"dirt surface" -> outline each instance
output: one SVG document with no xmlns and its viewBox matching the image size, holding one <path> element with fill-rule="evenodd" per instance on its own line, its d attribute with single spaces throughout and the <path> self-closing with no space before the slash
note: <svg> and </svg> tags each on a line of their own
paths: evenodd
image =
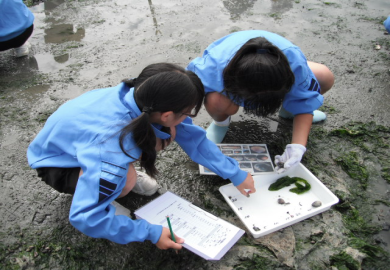
<svg viewBox="0 0 390 270">
<path fill-rule="evenodd" d="M 388 269 L 390 246 L 390 150 L 389 100 L 390 96 L 390 35 L 386 34 L 382 23 L 389 14 L 390 2 L 386 0 L 364 1 L 340 1 L 296 0 L 188 1 L 82 0 L 76 1 L 48 0 L 44 2 L 30 2 L 35 18 L 35 29 L 30 41 L 32 49 L 28 57 L 16 59 L 9 50 L 0 54 L 0 269 Z M 283 35 L 301 48 L 309 60 L 325 64 L 334 72 L 336 81 L 332 90 L 325 95 L 325 105 L 321 108 L 329 117 L 324 123 L 313 126 L 303 163 L 340 199 L 339 204 L 321 214 L 269 235 L 255 239 L 248 233 L 219 261 L 207 261 L 184 249 L 178 256 L 172 251 L 161 251 L 149 242 L 121 245 L 84 236 L 69 224 L 68 218 L 71 196 L 57 193 L 41 182 L 27 164 L 26 149 L 51 113 L 66 101 L 92 89 L 116 85 L 124 78 L 134 77 L 148 64 L 158 62 L 171 62 L 186 66 L 190 60 L 200 55 L 211 42 L 231 32 L 249 29 L 263 29 Z M 175 143 L 160 155 L 158 166 L 161 172 L 159 180 L 163 186 L 203 208 L 245 229 L 218 192 L 218 187 L 229 182 L 215 176 L 200 176 L 196 166 Z M 272 155 L 280 154 L 291 135 L 291 123 L 276 116 L 259 119 L 240 113 L 233 117 L 233 122 L 224 142 L 231 143 L 267 143 Z M 133 211 L 153 198 L 139 196 L 132 194 L 118 201 Z M 211 119 L 203 110 L 194 122 L 206 128 Z"/>
</svg>

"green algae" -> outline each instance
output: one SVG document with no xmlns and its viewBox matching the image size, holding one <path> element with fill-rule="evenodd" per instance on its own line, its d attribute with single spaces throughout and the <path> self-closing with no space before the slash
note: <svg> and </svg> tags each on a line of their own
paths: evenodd
<svg viewBox="0 0 390 270">
<path fill-rule="evenodd" d="M 344 127 L 334 130 L 329 133 L 330 136 L 336 136 L 345 139 L 349 142 L 361 148 L 366 152 L 378 154 L 388 154 L 389 145 L 388 141 L 390 133 L 390 128 L 381 125 L 377 125 L 373 122 L 365 123 L 358 122 L 350 123 Z"/>
<path fill-rule="evenodd" d="M 287 176 L 285 177 L 284 177 L 277 179 L 278 180 L 269 186 L 268 190 L 272 191 L 276 191 L 282 189 L 280 188 L 286 187 L 296 182 L 297 181 L 293 178 L 291 178 Z"/>
<path fill-rule="evenodd" d="M 366 157 L 370 154 L 375 155 L 378 160 L 378 162 L 381 166 L 381 177 L 389 183 L 390 179 L 389 145 L 390 128 L 381 125 L 377 125 L 373 122 L 365 124 L 360 122 L 353 122 L 341 128 L 331 131 L 328 135 L 338 137 L 355 146 L 359 147 L 363 154 L 361 154 L 355 151 L 351 151 L 336 158 L 335 160 L 352 179 L 359 180 L 363 188 L 367 188 L 367 181 L 369 177 L 368 170 L 364 164 Z M 359 156 L 361 157 L 359 161 Z"/>
<path fill-rule="evenodd" d="M 358 158 L 358 156 L 357 152 L 351 152 L 353 151 L 350 152 L 345 154 L 335 159 L 335 160 L 352 179 L 359 180 L 360 183 L 365 190 L 367 188 L 367 184 L 368 178 L 369 177 L 368 172 L 364 165 L 362 165 Z"/>
<path fill-rule="evenodd" d="M 304 179 L 297 177 L 292 177 L 286 176 L 281 178 L 280 178 L 275 182 L 269 186 L 268 190 L 272 191 L 276 191 L 288 186 L 292 185 L 290 184 L 295 184 L 296 187 L 290 189 L 290 193 L 291 192 L 298 194 L 302 194 L 310 190 L 311 189 L 311 185 Z"/>
<path fill-rule="evenodd" d="M 348 242 L 349 245 L 354 248 L 364 253 L 368 256 L 367 259 L 369 260 L 373 260 L 379 258 L 383 256 L 387 256 L 388 254 L 380 247 L 374 244 L 370 244 L 366 241 L 360 238 L 355 237 L 351 237 Z"/>
<path fill-rule="evenodd" d="M 346 252 L 343 251 L 339 253 L 330 257 L 331 265 L 332 266 L 336 267 L 339 270 L 358 270 L 360 269 L 360 265 L 358 261 L 354 260 L 353 257 L 346 253 Z"/>
<path fill-rule="evenodd" d="M 347 231 L 347 245 L 367 255 L 366 259 L 362 262 L 362 266 L 371 269 L 379 269 L 383 265 L 388 265 L 389 261 L 388 255 L 379 244 L 372 237 L 382 231 L 382 227 L 374 222 L 375 212 L 372 207 L 379 203 L 388 206 L 386 197 L 377 197 L 367 190 L 375 182 L 385 181 L 389 184 L 390 174 L 390 153 L 389 149 L 390 128 L 382 125 L 377 125 L 373 122 L 366 123 L 353 122 L 331 131 L 326 131 L 320 127 L 314 127 L 311 133 L 308 147 L 323 152 L 320 158 L 317 153 L 307 152 L 302 160 L 306 167 L 316 175 L 320 174 L 325 175 L 329 178 L 340 177 L 333 174 L 332 170 L 324 170 L 327 166 L 329 157 L 350 177 L 344 180 L 348 191 L 332 190 L 340 200 L 334 208 L 342 214 L 343 223 Z M 331 265 L 339 269 L 361 269 L 353 267 L 358 266 L 350 256 L 341 252 L 331 257 Z M 322 142 L 325 138 L 331 147 L 330 151 Z"/>
<path fill-rule="evenodd" d="M 370 223 L 366 221 L 364 217 L 360 214 L 358 210 L 354 208 L 350 208 L 352 209 L 343 215 L 343 220 L 346 227 L 350 230 L 352 234 L 350 235 L 364 237 L 370 235 L 378 233 L 381 229 L 379 226 L 374 225 L 370 225 Z"/>
<path fill-rule="evenodd" d="M 381 177 L 387 181 L 389 184 L 390 182 L 390 168 L 388 167 L 384 167 L 383 169 L 382 167 L 381 173 L 382 171 Z"/>
</svg>

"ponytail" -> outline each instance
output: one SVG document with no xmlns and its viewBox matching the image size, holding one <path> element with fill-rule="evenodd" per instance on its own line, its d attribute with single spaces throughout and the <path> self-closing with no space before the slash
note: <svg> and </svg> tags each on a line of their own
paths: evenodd
<svg viewBox="0 0 390 270">
<path fill-rule="evenodd" d="M 142 151 L 140 162 L 141 167 L 145 168 L 147 174 L 153 177 L 158 173 L 157 169 L 154 165 L 156 158 L 156 152 L 155 148 L 156 144 L 156 137 L 153 129 L 150 123 L 149 118 L 150 114 L 146 112 L 142 112 L 141 115 L 131 121 L 131 123 L 124 127 L 121 131 L 119 139 L 120 147 L 124 154 L 131 157 L 124 148 L 123 141 L 131 134 L 136 144 Z"/>
<path fill-rule="evenodd" d="M 156 146 L 156 136 L 150 120 L 150 114 L 154 112 L 158 112 L 162 113 L 170 111 L 176 113 L 180 113 L 190 108 L 195 107 L 195 113 L 199 113 L 204 97 L 204 90 L 203 85 L 195 73 L 188 71 L 177 65 L 166 63 L 160 63 L 147 66 L 136 79 L 122 80 L 129 87 L 134 87 L 134 98 L 137 105 L 142 113 L 121 130 L 119 141 L 120 147 L 124 154 L 131 157 L 126 151 L 124 145 L 124 141 L 131 136 L 136 144 L 142 151 L 140 162 L 141 168 L 145 168 L 146 173 L 153 177 L 158 173 L 155 163 L 157 155 L 155 148 Z M 170 134 L 170 127 L 162 127 L 161 131 Z M 162 148 L 164 149 L 166 142 L 162 140 Z"/>
</svg>

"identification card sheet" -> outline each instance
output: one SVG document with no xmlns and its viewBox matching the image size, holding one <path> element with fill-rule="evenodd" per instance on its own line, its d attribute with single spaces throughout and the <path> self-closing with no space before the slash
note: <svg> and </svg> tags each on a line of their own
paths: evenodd
<svg viewBox="0 0 390 270">
<path fill-rule="evenodd" d="M 253 175 L 260 174 L 268 174 L 274 172 L 274 167 L 268 150 L 266 144 L 217 144 L 222 153 L 234 159 L 238 162 L 241 169 L 250 173 Z M 200 174 L 205 175 L 215 175 L 215 173 L 203 166 L 199 165 Z"/>
</svg>

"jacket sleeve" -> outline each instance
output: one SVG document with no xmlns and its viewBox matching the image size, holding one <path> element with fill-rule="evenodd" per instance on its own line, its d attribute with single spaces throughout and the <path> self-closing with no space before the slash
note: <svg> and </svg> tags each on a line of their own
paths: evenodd
<svg viewBox="0 0 390 270">
<path fill-rule="evenodd" d="M 287 94 L 284 99 L 283 103 L 283 107 L 294 115 L 301 114 L 313 114 L 313 111 L 319 108 L 323 103 L 324 97 L 320 94 L 321 92 L 320 85 L 308 65 L 305 57 L 299 48 L 291 48 L 288 50 L 284 51 L 289 61 L 290 65 L 295 77 L 295 82 L 291 89 Z"/>
<path fill-rule="evenodd" d="M 151 224 L 144 220 L 135 220 L 123 215 L 115 215 L 115 207 L 110 203 L 119 196 L 126 182 L 128 167 L 116 161 L 122 159 L 117 156 L 123 157 L 119 152 L 112 151 L 112 160 L 108 154 L 101 158 L 102 146 L 106 143 L 102 143 L 95 146 L 90 146 L 82 150 L 77 152 L 77 158 L 81 165 L 83 173 L 78 182 L 70 210 L 70 221 L 73 226 L 86 235 L 96 238 L 104 238 L 120 244 L 124 244 L 135 241 L 142 242 L 148 239 L 155 244 L 160 238 L 162 231 L 162 226 Z"/>
<path fill-rule="evenodd" d="M 183 122 L 176 127 L 176 141 L 190 157 L 193 161 L 202 165 L 209 169 L 224 179 L 230 179 L 232 183 L 236 186 L 242 183 L 247 177 L 248 173 L 240 169 L 237 161 L 229 157 L 225 156 L 213 142 L 207 139 L 206 135 L 206 131 L 202 128 L 193 124 L 191 118 L 187 117 Z"/>
</svg>

